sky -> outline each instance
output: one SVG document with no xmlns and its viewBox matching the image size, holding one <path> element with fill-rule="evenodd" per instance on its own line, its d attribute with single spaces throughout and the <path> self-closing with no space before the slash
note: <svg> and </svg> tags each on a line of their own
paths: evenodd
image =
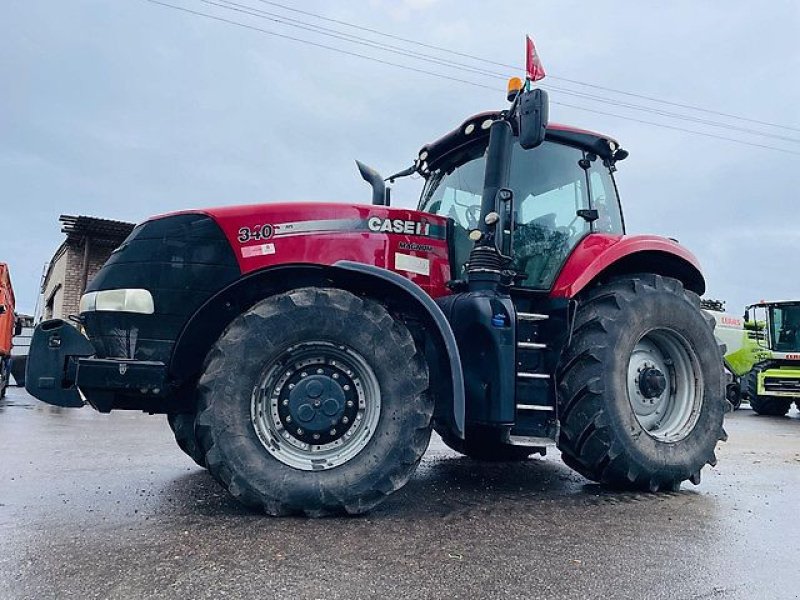
<svg viewBox="0 0 800 600">
<path fill-rule="evenodd" d="M 420 147 L 461 123 L 469 114 L 505 106 L 504 79 L 332 39 L 195 0 L 163 0 L 185 8 L 438 74 L 423 74 L 178 11 L 143 0 L 5 0 L 0 9 L 0 259 L 10 265 L 19 312 L 33 313 L 43 267 L 61 242 L 59 214 L 78 214 L 136 222 L 170 210 L 285 200 L 370 202 L 370 189 L 358 176 L 353 160 L 360 159 L 387 175 L 410 165 Z M 707 2 L 618 0 L 613 3 L 529 0 L 486 2 L 450 0 L 374 0 L 337 2 L 282 0 L 280 4 L 519 68 L 523 74 L 525 34 L 532 34 L 549 76 L 541 83 L 612 100 L 616 106 L 551 90 L 551 120 L 612 134 L 631 154 L 616 174 L 629 232 L 675 237 L 697 255 L 707 276 L 708 296 L 726 300 L 731 313 L 760 298 L 800 299 L 800 283 L 792 267 L 800 249 L 797 209 L 800 189 L 800 45 L 800 4 L 793 0 Z M 282 9 L 261 0 L 233 0 L 261 10 L 398 46 L 403 43 Z M 568 83 L 564 78 L 781 125 L 771 127 Z M 639 105 L 788 138 L 781 139 L 636 111 L 619 103 Z M 515 71 L 424 47 L 405 48 L 495 73 Z M 405 179 L 394 188 L 393 203 L 414 207 L 422 181 Z M 784 149 L 766 149 L 635 122 L 635 118 Z M 559 102 L 618 115 L 610 116 L 563 106 Z"/>
</svg>

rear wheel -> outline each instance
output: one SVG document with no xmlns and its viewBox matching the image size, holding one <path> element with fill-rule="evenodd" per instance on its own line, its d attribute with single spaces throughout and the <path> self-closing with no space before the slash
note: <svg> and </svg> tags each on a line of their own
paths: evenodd
<svg viewBox="0 0 800 600">
<path fill-rule="evenodd" d="M 699 484 L 701 470 L 705 464 L 716 464 L 714 450 L 718 440 L 727 438 L 721 424 L 726 407 L 722 355 L 713 334 L 713 326 L 700 310 L 698 296 L 684 290 L 679 281 L 655 275 L 641 275 L 613 281 L 590 291 L 579 301 L 571 342 L 564 352 L 557 371 L 561 428 L 559 445 L 566 463 L 589 479 L 617 487 L 656 491 L 677 489 L 685 479 Z"/>
<path fill-rule="evenodd" d="M 381 304 L 335 288 L 303 288 L 265 299 L 233 321 L 209 353 L 199 387 L 199 407 L 196 427 L 209 471 L 238 500 L 272 515 L 301 514 L 316 516 L 344 512 L 353 514 L 367 511 L 404 485 L 414 471 L 430 440 L 433 404 L 428 395 L 428 368 L 407 327 Z"/>
</svg>

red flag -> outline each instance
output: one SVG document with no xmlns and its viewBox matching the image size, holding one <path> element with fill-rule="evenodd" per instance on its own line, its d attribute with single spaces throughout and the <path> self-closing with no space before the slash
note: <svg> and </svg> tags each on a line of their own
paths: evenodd
<svg viewBox="0 0 800 600">
<path fill-rule="evenodd" d="M 526 75 L 528 79 L 534 82 L 542 79 L 545 77 L 546 73 L 536 49 L 533 41 L 530 36 L 526 36 Z"/>
</svg>

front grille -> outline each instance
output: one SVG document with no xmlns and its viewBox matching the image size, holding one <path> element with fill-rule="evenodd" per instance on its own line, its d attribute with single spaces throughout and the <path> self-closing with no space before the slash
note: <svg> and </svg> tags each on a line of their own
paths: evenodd
<svg viewBox="0 0 800 600">
<path fill-rule="evenodd" d="M 800 379 L 791 378 L 764 377 L 764 389 L 768 392 L 791 392 L 800 393 Z"/>
</svg>

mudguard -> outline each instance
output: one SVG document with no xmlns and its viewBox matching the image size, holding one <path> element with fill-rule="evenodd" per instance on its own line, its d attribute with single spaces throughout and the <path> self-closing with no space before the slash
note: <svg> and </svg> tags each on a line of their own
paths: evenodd
<svg viewBox="0 0 800 600">
<path fill-rule="evenodd" d="M 335 267 L 351 273 L 364 275 L 380 279 L 384 283 L 396 289 L 397 293 L 413 299 L 418 305 L 428 315 L 446 350 L 452 390 L 452 413 L 448 415 L 440 413 L 434 415 L 438 418 L 448 420 L 454 433 L 463 439 L 465 418 L 465 397 L 464 378 L 461 359 L 456 339 L 449 322 L 436 302 L 417 285 L 404 277 L 394 272 L 372 265 L 347 261 L 339 261 L 334 264 Z"/>
<path fill-rule="evenodd" d="M 26 368 L 25 387 L 28 392 L 38 399 L 49 404 L 65 407 L 82 407 L 84 403 L 75 384 L 75 377 L 78 358 L 93 356 L 95 351 L 91 343 L 75 327 L 60 319 L 43 321 L 36 329 L 32 339 Z"/>
<path fill-rule="evenodd" d="M 698 260 L 691 252 L 672 239 L 650 235 L 621 236 L 613 234 L 593 233 L 583 238 L 572 252 L 560 271 L 550 293 L 552 297 L 572 298 L 603 274 L 628 274 L 646 272 L 675 278 L 681 281 L 685 287 L 701 296 L 705 291 L 705 283 Z"/>
</svg>

